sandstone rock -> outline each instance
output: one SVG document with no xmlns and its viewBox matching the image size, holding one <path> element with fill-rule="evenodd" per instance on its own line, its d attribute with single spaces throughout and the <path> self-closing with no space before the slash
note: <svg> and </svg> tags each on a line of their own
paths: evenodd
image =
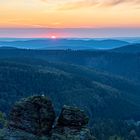
<svg viewBox="0 0 140 140">
<path fill-rule="evenodd" d="M 91 136 L 90 131 L 86 126 L 88 123 L 88 118 L 84 111 L 79 109 L 79 108 L 67 106 L 64 106 L 57 121 L 55 126 L 52 128 L 53 123 L 54 125 L 55 117 L 55 113 L 51 102 L 47 97 L 41 96 L 35 96 L 24 99 L 17 103 L 13 108 L 10 114 L 9 128 L 6 135 L 5 140 L 96 140 Z"/>
<path fill-rule="evenodd" d="M 60 128 L 60 127 L 56 129 L 52 134 L 51 140 L 96 140 L 95 137 L 91 136 L 90 131 L 89 129 L 85 128 L 81 128 L 80 130 L 72 128 L 66 127 L 64 127 Z"/>
<path fill-rule="evenodd" d="M 64 106 L 59 117 L 57 124 L 58 126 L 62 126 L 75 127 L 80 128 L 88 124 L 89 119 L 88 117 L 83 110 L 80 110 L 80 109 L 76 107 Z"/>
<path fill-rule="evenodd" d="M 67 106 L 64 106 L 58 119 L 57 125 L 56 126 L 53 131 L 52 135 L 51 140 L 94 140 L 94 137 L 91 136 L 90 131 L 86 126 L 88 124 L 88 120 L 89 120 L 87 116 L 84 111 L 79 109 L 79 108 Z"/>
<path fill-rule="evenodd" d="M 21 130 L 29 133 L 34 134 L 38 136 L 49 135 L 50 131 L 52 130 L 52 126 L 54 122 L 55 118 L 55 113 L 53 108 L 52 103 L 47 97 L 41 96 L 34 96 L 26 99 L 24 99 L 17 103 L 13 108 L 10 114 L 10 118 L 9 127 L 10 130 Z"/>
</svg>

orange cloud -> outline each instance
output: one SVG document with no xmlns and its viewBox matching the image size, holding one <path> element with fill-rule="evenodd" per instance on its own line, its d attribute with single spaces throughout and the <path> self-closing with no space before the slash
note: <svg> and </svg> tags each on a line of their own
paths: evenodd
<svg viewBox="0 0 140 140">
<path fill-rule="evenodd" d="M 68 10 L 80 8 L 86 8 L 96 6 L 106 6 L 104 7 L 109 6 L 114 6 L 122 4 L 127 4 L 140 5 L 140 0 L 76 0 L 74 1 L 70 1 L 64 2 L 64 3 L 63 5 L 59 5 L 59 8 L 57 9 L 64 10 Z M 44 1 L 50 1 L 48 0 L 41 0 Z M 63 0 L 58 1 L 60 2 L 60 1 L 62 2 Z"/>
<path fill-rule="evenodd" d="M 86 0 L 80 0 L 82 1 L 73 2 L 69 2 L 65 4 L 58 8 L 61 10 L 67 10 L 81 8 L 85 7 L 89 7 L 94 6 L 98 4 L 98 1 L 96 0 L 88 0 L 84 1 Z"/>
<path fill-rule="evenodd" d="M 140 0 L 107 0 L 109 1 L 105 1 L 107 2 L 102 4 L 109 5 L 115 5 L 128 3 L 136 5 L 134 4 L 140 4 Z"/>
</svg>

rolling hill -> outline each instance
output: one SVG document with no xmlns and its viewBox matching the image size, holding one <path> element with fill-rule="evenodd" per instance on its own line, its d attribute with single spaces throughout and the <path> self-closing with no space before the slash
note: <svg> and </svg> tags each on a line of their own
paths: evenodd
<svg viewBox="0 0 140 140">
<path fill-rule="evenodd" d="M 97 70 L 86 68 L 86 67 L 69 64 L 57 63 L 52 63 L 45 61 L 39 59 L 18 57 L 19 58 L 1 59 L 0 62 L 0 110 L 8 112 L 13 104 L 18 100 L 25 97 L 32 95 L 41 95 L 43 94 L 49 96 L 52 100 L 57 110 L 55 111 L 59 112 L 59 110 L 64 104 L 69 105 L 77 106 L 82 108 L 86 110 L 89 115 L 93 118 L 120 118 L 126 119 L 127 118 L 138 118 L 140 114 L 140 108 L 139 110 L 140 102 L 140 94 L 139 96 L 140 89 L 140 85 L 126 80 L 122 78 L 96 71 Z"/>
<path fill-rule="evenodd" d="M 30 40 L 32 39 L 28 39 L 26 40 L 8 41 L 0 41 L 0 46 L 7 46 L 7 47 L 11 46 L 19 48 L 30 49 L 38 49 L 55 50 L 55 49 L 59 50 L 72 49 L 76 50 L 95 49 L 109 49 L 119 47 L 126 45 L 130 44 L 129 43 L 125 41 L 117 40 L 110 39 L 104 40 L 83 39 L 38 39 Z"/>
<path fill-rule="evenodd" d="M 117 48 L 111 50 L 112 52 L 125 53 L 140 53 L 140 44 L 131 44 L 133 45 L 129 45 Z"/>
<path fill-rule="evenodd" d="M 101 117 L 102 118 L 135 118 L 135 119 L 139 118 L 140 112 L 140 84 L 139 79 L 140 73 L 138 68 L 140 67 L 139 54 L 129 53 L 120 53 L 104 51 L 83 51 L 61 50 L 38 50 L 7 48 L 0 48 L 0 53 L 0 110 L 8 112 L 10 108 L 16 101 L 20 99 L 34 94 L 38 94 L 40 95 L 44 94 L 50 97 L 53 101 L 55 105 L 58 113 L 61 107 L 65 104 L 69 105 L 78 106 L 85 109 L 91 117 L 97 118 Z"/>
<path fill-rule="evenodd" d="M 139 82 L 140 82 L 140 70 L 139 72 L 140 66 L 140 53 L 121 53 L 106 51 L 86 51 L 88 50 L 83 51 L 65 50 L 37 50 L 17 49 L 1 49 L 0 52 L 0 57 L 1 59 L 18 57 L 20 58 L 24 57 L 23 58 L 27 57 L 28 58 L 34 58 L 51 62 L 56 62 L 72 64 L 79 65 L 87 67 L 96 69 L 96 70 L 123 77 L 132 81 Z"/>
</svg>

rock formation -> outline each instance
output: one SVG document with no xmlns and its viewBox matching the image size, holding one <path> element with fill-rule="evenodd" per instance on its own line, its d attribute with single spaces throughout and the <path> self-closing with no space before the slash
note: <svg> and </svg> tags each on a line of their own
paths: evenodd
<svg viewBox="0 0 140 140">
<path fill-rule="evenodd" d="M 86 126 L 88 123 L 89 119 L 88 117 L 83 110 L 80 110 L 80 109 L 76 107 L 64 106 L 59 117 L 56 125 L 54 129 L 53 130 L 52 136 L 52 140 L 93 140 L 95 139 L 91 136 L 90 131 Z"/>
<path fill-rule="evenodd" d="M 60 126 L 64 126 L 73 127 L 80 128 L 88 124 L 89 119 L 88 117 L 83 110 L 78 109 L 80 108 L 74 107 L 64 106 L 62 109 L 61 113 L 58 120 L 58 124 L 56 124 Z"/>
<path fill-rule="evenodd" d="M 35 96 L 25 99 L 21 100 L 20 102 L 16 103 L 12 110 L 10 114 L 10 118 L 9 127 L 11 129 L 22 130 L 26 132 L 34 134 L 38 136 L 48 135 L 50 132 L 55 119 L 55 113 L 51 102 L 47 97 L 41 96 Z"/>
<path fill-rule="evenodd" d="M 56 121 L 56 125 L 53 126 L 53 125 L 55 121 L 55 114 L 52 103 L 51 102 L 47 97 L 41 96 L 34 96 L 26 99 L 21 100 L 20 102 L 16 103 L 12 110 L 10 114 L 10 117 L 8 131 L 7 140 L 12 140 L 10 139 L 19 140 L 70 140 L 93 140 L 95 139 L 91 136 L 90 131 L 87 127 L 88 121 L 89 120 L 87 116 L 83 111 L 78 108 L 74 107 L 64 106 L 60 114 L 60 115 Z"/>
</svg>

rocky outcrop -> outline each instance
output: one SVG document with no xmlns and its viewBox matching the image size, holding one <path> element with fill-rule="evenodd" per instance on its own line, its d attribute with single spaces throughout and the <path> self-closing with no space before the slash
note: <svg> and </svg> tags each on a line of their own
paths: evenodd
<svg viewBox="0 0 140 140">
<path fill-rule="evenodd" d="M 20 102 L 16 103 L 12 110 L 10 114 L 10 118 L 9 127 L 10 129 L 21 130 L 22 130 L 26 132 L 34 134 L 38 136 L 49 135 L 50 131 L 52 130 L 52 126 L 54 122 L 55 118 L 55 113 L 53 108 L 52 103 L 47 97 L 41 96 L 34 96 L 26 99 L 21 100 Z"/>
<path fill-rule="evenodd" d="M 53 130 L 52 136 L 52 140 L 94 140 L 94 137 L 91 136 L 90 131 L 86 126 L 88 123 L 89 119 L 88 117 L 83 110 L 80 110 L 80 109 L 76 107 L 64 106 L 62 109 L 61 113 L 59 117 L 56 125 L 54 129 Z"/>
<path fill-rule="evenodd" d="M 51 140 L 96 140 L 95 137 L 91 136 L 90 131 L 89 129 L 85 127 L 86 128 L 81 128 L 80 130 L 78 129 L 66 127 L 62 127 L 64 128 L 59 128 L 52 133 Z"/>
<path fill-rule="evenodd" d="M 12 110 L 10 114 L 9 126 L 8 130 L 8 135 L 7 140 L 11 140 L 11 138 L 15 140 L 44 140 L 94 140 L 94 137 L 91 136 L 90 131 L 87 127 L 87 126 L 89 119 L 85 112 L 76 107 L 65 106 L 63 107 L 59 117 L 58 118 L 55 125 L 53 125 L 55 121 L 55 114 L 52 103 L 51 102 L 47 97 L 41 96 L 34 96 L 26 99 L 21 100 L 20 102 L 16 103 Z"/>
<path fill-rule="evenodd" d="M 59 126 L 63 126 L 70 127 L 80 128 L 88 124 L 89 119 L 88 117 L 83 110 L 80 110 L 80 109 L 76 107 L 64 106 L 62 109 L 61 113 L 59 117 L 57 125 Z"/>
</svg>

